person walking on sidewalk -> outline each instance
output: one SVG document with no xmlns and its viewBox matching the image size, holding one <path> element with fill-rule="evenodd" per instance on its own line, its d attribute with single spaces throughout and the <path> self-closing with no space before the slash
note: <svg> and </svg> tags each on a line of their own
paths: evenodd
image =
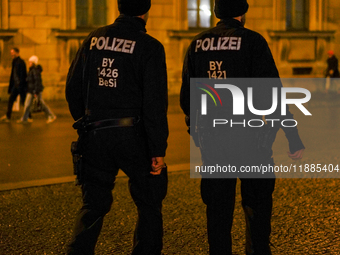
<svg viewBox="0 0 340 255">
<path fill-rule="evenodd" d="M 268 109 L 267 104 L 272 102 L 272 88 L 280 90 L 282 86 L 277 69 L 266 40 L 259 34 L 244 27 L 245 15 L 249 6 L 246 0 L 215 0 L 215 11 L 216 17 L 222 19 L 216 26 L 196 36 L 190 45 L 185 58 L 183 68 L 183 80 L 180 98 L 181 107 L 185 114 L 189 131 L 195 142 L 200 148 L 203 167 L 215 166 L 217 164 L 225 166 L 235 166 L 235 169 L 241 169 L 241 166 L 259 166 L 260 164 L 273 166 L 272 147 L 279 125 L 268 129 L 270 133 L 266 131 L 267 125 L 254 128 L 240 125 L 240 121 L 252 119 L 256 116 L 249 111 L 244 112 L 242 116 L 234 114 L 230 109 L 237 108 L 231 104 L 246 91 L 250 84 L 242 84 L 248 79 L 239 86 L 223 84 L 223 86 L 233 86 L 237 93 L 232 100 L 230 91 L 224 95 L 229 99 L 223 102 L 223 108 L 205 105 L 209 110 L 209 114 L 199 116 L 203 107 L 201 91 L 194 84 L 190 86 L 190 78 L 265 78 L 269 77 L 274 78 L 275 82 L 267 82 L 264 87 L 254 87 L 254 102 L 261 103 L 259 109 Z M 235 173 L 223 173 L 216 178 L 209 173 L 202 173 L 201 188 L 202 199 L 206 206 L 209 252 L 213 255 L 232 255 L 232 241 L 231 232 L 235 200 L 235 189 L 238 177 L 241 181 L 242 204 L 246 220 L 246 242 L 245 253 L 251 255 L 271 255 L 270 242 L 272 203 L 272 195 L 275 183 L 275 174 L 270 174 L 263 176 L 244 174 L 236 170 Z M 296 127 L 290 128 L 283 128 L 289 143 L 289 156 L 293 159 L 301 159 L 304 147 L 301 141 Z M 204 124 L 213 118 L 219 118 L 222 112 L 224 118 L 236 121 L 234 126 L 225 125 L 219 129 Z M 282 119 L 279 106 L 269 119 Z M 287 108 L 287 118 L 293 119 L 292 115 Z M 197 97 L 189 95 L 196 92 Z M 205 90 L 209 89 L 210 85 L 206 88 L 203 83 Z"/>
<path fill-rule="evenodd" d="M 337 91 L 336 82 L 333 78 L 339 78 L 340 76 L 338 66 L 338 60 L 335 55 L 333 50 L 329 50 L 328 53 L 327 66 L 325 78 L 326 78 L 325 92 L 335 92 Z"/>
<path fill-rule="evenodd" d="M 84 254 L 92 255 L 106 215 L 110 210 L 113 199 L 112 191 L 119 168 L 129 177 L 129 189 L 138 211 L 138 218 L 134 235 L 132 254 L 149 255 L 161 255 L 163 241 L 162 202 L 167 192 L 167 171 L 164 159 L 167 146 L 168 130 L 167 114 L 168 100 L 166 65 L 164 47 L 159 41 L 147 34 L 145 28 L 152 0 L 118 0 L 119 16 L 113 24 L 94 30 L 83 42 L 69 70 L 66 85 L 66 97 L 72 117 L 77 121 L 74 125 L 79 135 L 77 150 L 81 158 L 77 157 L 77 178 L 82 190 L 83 205 L 77 216 L 72 238 L 67 249 L 67 255 Z"/>
<path fill-rule="evenodd" d="M 34 55 L 29 58 L 29 70 L 27 76 L 27 84 L 28 88 L 25 102 L 23 115 L 20 120 L 16 122 L 24 124 L 30 122 L 29 117 L 32 103 L 34 97 L 37 97 L 38 101 L 46 115 L 47 119 L 46 123 L 49 124 L 56 120 L 56 116 L 45 102 L 42 97 L 42 92 L 44 88 L 42 81 L 41 75 L 42 69 L 41 65 L 38 64 L 38 57 Z"/>
<path fill-rule="evenodd" d="M 27 73 L 26 66 L 25 62 L 21 59 L 19 55 L 20 52 L 18 48 L 12 48 L 10 52 L 13 60 L 12 61 L 12 67 L 8 92 L 10 95 L 8 103 L 7 111 L 6 115 L 5 115 L 0 118 L 0 122 L 10 122 L 12 111 L 13 105 L 16 100 L 18 95 L 20 95 L 20 102 L 23 106 L 25 101 L 27 90 L 27 86 L 26 79 Z"/>
</svg>

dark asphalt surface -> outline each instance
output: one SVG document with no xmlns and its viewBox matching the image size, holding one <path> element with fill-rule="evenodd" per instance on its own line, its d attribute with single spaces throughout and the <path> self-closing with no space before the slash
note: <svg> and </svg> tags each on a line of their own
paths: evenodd
<svg viewBox="0 0 340 255">
<path fill-rule="evenodd" d="M 271 238 L 273 254 L 340 254 L 340 178 L 308 178 L 306 179 L 277 179 L 274 195 L 274 204 L 272 220 L 272 233 Z M 76 213 L 81 205 L 81 190 L 72 183 L 62 183 L 0 192 L 0 254 L 22 255 L 39 254 L 64 254 L 65 247 L 70 238 Z M 189 171 L 169 172 L 169 185 L 168 194 L 164 202 L 164 254 L 208 254 L 208 249 L 205 223 L 205 207 L 200 198 L 200 180 L 190 178 Z M 322 163 L 340 164 L 339 136 L 340 98 L 336 96 L 320 95 L 318 99 L 311 102 L 307 107 L 319 119 L 307 119 L 301 122 L 300 133 L 307 148 L 304 159 L 298 162 L 303 164 Z M 114 192 L 114 202 L 111 210 L 104 220 L 104 225 L 97 245 L 96 254 L 102 255 L 113 254 L 127 254 L 131 251 L 133 230 L 136 220 L 136 210 L 128 191 L 127 177 L 119 177 Z M 244 217 L 241 206 L 240 190 L 238 185 L 233 230 L 233 250 L 235 254 L 244 254 L 245 232 Z M 275 163 L 280 164 L 287 164 L 291 162 L 285 155 L 287 145 L 281 133 L 274 144 Z M 301 118 L 298 112 L 295 116 Z"/>
</svg>

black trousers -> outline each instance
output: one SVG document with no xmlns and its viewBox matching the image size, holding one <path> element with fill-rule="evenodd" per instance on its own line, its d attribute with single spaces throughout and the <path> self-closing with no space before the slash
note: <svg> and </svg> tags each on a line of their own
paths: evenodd
<svg viewBox="0 0 340 255">
<path fill-rule="evenodd" d="M 8 103 L 7 111 L 6 115 L 8 119 L 11 119 L 13 105 L 16 100 L 18 95 L 20 95 L 20 101 L 21 105 L 25 105 L 24 104 L 26 97 L 26 92 L 25 90 L 21 90 L 18 88 L 14 87 L 10 95 Z"/>
<path fill-rule="evenodd" d="M 123 170 L 129 178 L 129 185 L 130 193 L 138 209 L 138 220 L 136 226 L 134 237 L 134 246 L 132 250 L 132 254 L 155 255 L 161 254 L 162 247 L 163 227 L 161 208 L 162 208 L 162 201 L 165 197 L 167 190 L 167 172 L 165 168 L 159 176 L 154 176 L 150 174 L 151 168 L 151 159 L 148 154 L 148 150 L 144 136 L 134 127 L 121 127 L 92 131 L 84 140 L 84 145 L 85 151 L 83 155 L 84 163 L 84 184 L 82 185 L 83 205 L 78 214 L 76 221 L 72 239 L 68 247 L 67 254 L 75 254 L 90 255 L 94 254 L 95 246 L 102 227 L 104 217 L 110 210 L 113 201 L 112 192 L 114 185 L 115 179 L 119 169 Z"/>
<path fill-rule="evenodd" d="M 232 226 L 235 201 L 235 190 L 237 179 L 218 179 L 202 178 L 201 183 L 201 194 L 203 201 L 206 205 L 208 238 L 210 254 L 215 255 L 232 255 L 232 243 L 231 230 Z M 246 254 L 263 255 L 271 254 L 269 246 L 269 238 L 271 231 L 272 194 L 274 190 L 275 178 L 265 179 L 245 179 L 241 178 L 241 185 L 242 205 L 245 213 L 246 223 Z"/>
</svg>

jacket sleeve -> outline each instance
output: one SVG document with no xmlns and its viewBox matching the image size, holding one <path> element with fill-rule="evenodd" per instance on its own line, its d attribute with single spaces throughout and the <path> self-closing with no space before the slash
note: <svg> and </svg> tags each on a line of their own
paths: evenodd
<svg viewBox="0 0 340 255">
<path fill-rule="evenodd" d="M 275 78 L 267 80 L 270 83 L 268 87 L 260 90 L 261 95 L 254 96 L 254 98 L 258 98 L 262 101 L 259 103 L 263 109 L 269 109 L 271 105 L 272 101 L 272 87 L 276 87 L 278 90 L 278 106 L 275 112 L 268 116 L 266 116 L 266 119 L 279 119 L 281 123 L 281 121 L 285 119 L 294 119 L 292 114 L 289 110 L 288 104 L 286 107 L 286 115 L 284 116 L 281 115 L 281 92 L 282 84 L 272 55 L 268 45 L 265 39 L 260 35 L 259 43 L 255 45 L 253 50 L 254 54 L 252 61 L 252 77 L 267 78 Z M 279 126 L 277 122 L 274 128 L 276 132 L 281 128 L 284 132 L 289 144 L 289 148 L 291 153 L 293 153 L 301 149 L 305 148 L 301 140 L 296 127 L 287 127 Z"/>
<path fill-rule="evenodd" d="M 199 102 L 193 101 L 196 97 L 197 96 L 191 98 L 190 85 L 190 78 L 195 76 L 193 72 L 192 64 L 191 59 L 191 45 L 188 49 L 184 60 L 182 72 L 182 84 L 180 94 L 180 105 L 185 115 L 185 122 L 188 127 L 188 133 L 192 136 L 194 141 L 195 141 L 196 146 L 198 146 L 198 135 L 195 129 L 195 125 L 191 125 L 191 123 L 196 123 L 196 120 L 197 114 L 192 114 L 191 116 L 190 111 L 191 107 L 189 106 L 193 106 L 193 109 L 199 109 Z"/>
<path fill-rule="evenodd" d="M 85 113 L 85 107 L 83 99 L 83 76 L 84 60 L 85 56 L 84 55 L 84 49 L 82 46 L 78 51 L 75 58 L 70 66 L 69 71 L 67 76 L 65 93 L 69 108 L 71 114 L 74 120 L 77 120 L 82 117 Z"/>
<path fill-rule="evenodd" d="M 142 117 L 147 136 L 149 149 L 151 157 L 160 157 L 165 156 L 165 152 L 167 147 L 168 129 L 167 113 L 168 103 L 167 74 L 165 55 L 165 52 L 162 44 L 157 41 L 153 41 L 147 45 L 144 52 L 146 53 L 143 58 L 143 94 Z"/>
<path fill-rule="evenodd" d="M 180 94 L 180 105 L 183 111 L 186 116 L 190 116 L 190 77 L 193 77 L 191 72 L 190 63 L 190 47 L 187 51 L 184 61 L 183 65 L 182 74 L 182 84 Z"/>
<path fill-rule="evenodd" d="M 12 76 L 13 78 L 13 72 L 12 70 L 10 80 L 8 88 L 8 94 L 11 94 L 12 91 L 14 86 L 13 80 Z"/>
</svg>

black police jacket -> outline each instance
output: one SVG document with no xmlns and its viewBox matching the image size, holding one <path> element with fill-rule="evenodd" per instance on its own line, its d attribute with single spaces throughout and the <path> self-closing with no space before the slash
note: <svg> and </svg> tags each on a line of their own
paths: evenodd
<svg viewBox="0 0 340 255">
<path fill-rule="evenodd" d="M 190 116 L 190 78 L 212 78 L 217 79 L 221 78 L 279 78 L 279 74 L 270 50 L 266 40 L 258 33 L 243 27 L 242 23 L 234 19 L 222 20 L 213 28 L 207 30 L 199 34 L 194 38 L 189 47 L 184 61 L 182 77 L 182 84 L 180 98 L 181 107 L 185 114 L 191 118 L 191 123 L 199 123 L 193 120 L 197 116 Z M 244 147 L 249 146 L 248 141 L 254 138 L 256 128 L 234 128 L 229 130 L 231 149 L 243 143 Z M 289 142 L 289 148 L 292 153 L 304 148 L 296 127 L 291 127 L 287 128 L 281 127 L 284 131 Z M 262 91 L 257 91 L 258 95 L 254 95 L 254 100 L 258 100 L 259 109 L 269 109 L 271 105 L 272 92 L 272 88 Z M 279 106 L 277 109 L 269 118 L 276 119 L 283 119 Z M 289 111 L 287 106 L 287 113 L 284 119 L 294 119 L 293 116 Z M 251 120 L 253 116 L 248 110 L 244 117 Z M 282 86 L 279 79 L 278 79 L 275 85 L 279 90 Z M 275 129 L 275 134 L 281 128 L 276 125 Z M 191 129 L 191 135 L 195 135 Z M 254 94 L 256 93 L 256 88 L 254 88 Z"/>
<path fill-rule="evenodd" d="M 168 134 L 167 111 L 168 104 L 167 79 L 165 56 L 164 48 L 160 42 L 146 33 L 145 21 L 140 18 L 120 15 L 113 24 L 98 29 L 90 33 L 84 41 L 70 67 L 66 84 L 66 97 L 72 117 L 76 120 L 84 116 L 87 106 L 90 120 L 99 120 L 126 117 L 140 117 L 147 136 L 150 156 L 165 156 Z"/>
</svg>

